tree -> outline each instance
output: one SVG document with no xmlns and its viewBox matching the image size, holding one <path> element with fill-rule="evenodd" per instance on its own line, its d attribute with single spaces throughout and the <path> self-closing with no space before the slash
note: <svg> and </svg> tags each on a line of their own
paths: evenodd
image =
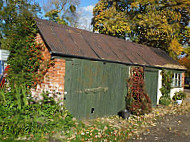
<svg viewBox="0 0 190 142">
<path fill-rule="evenodd" d="M 79 3 L 79 0 L 48 0 L 48 2 L 44 3 L 44 5 L 43 7 L 45 12 L 45 17 L 46 17 L 50 20 L 56 22 L 60 24 L 68 25 L 72 26 L 76 26 L 77 21 L 76 20 L 77 18 L 76 9 Z"/>
<path fill-rule="evenodd" d="M 94 17 L 93 18 L 92 23 L 94 27 L 94 31 L 99 31 L 97 32 L 119 37 L 123 37 L 126 35 L 133 41 L 138 43 L 163 49 L 169 53 L 172 58 L 176 59 L 182 53 L 183 49 L 183 45 L 189 44 L 190 30 L 188 26 L 190 19 L 190 0 L 157 0 L 159 1 L 151 0 L 138 0 L 134 1 L 134 0 L 129 1 L 125 0 L 100 0 L 94 9 L 93 13 Z M 113 15 L 111 15 L 111 11 L 115 11 Z M 125 27 L 122 25 L 128 25 Z"/>
<path fill-rule="evenodd" d="M 185 53 L 183 57 L 179 59 L 179 63 L 183 65 L 187 68 L 187 72 L 186 76 L 189 76 L 190 78 L 190 46 L 189 46 L 185 48 L 184 49 L 184 53 Z"/>
<path fill-rule="evenodd" d="M 9 73 L 9 78 L 10 84 L 16 82 L 16 84 L 26 83 L 30 87 L 33 83 L 33 75 L 39 66 L 39 62 L 38 62 L 37 58 L 34 58 L 34 60 L 30 60 L 31 57 L 36 57 L 37 53 L 32 51 L 31 50 L 31 46 L 34 45 L 34 38 L 36 34 L 37 30 L 36 25 L 34 19 L 39 11 L 40 10 L 38 4 L 31 4 L 31 1 L 25 0 L 7 0 L 2 3 L 1 2 L 0 17 L 0 23 L 2 30 L 3 39 L 2 40 L 2 48 L 7 49 L 11 52 L 10 55 L 8 62 L 9 63 L 11 67 Z"/>
<path fill-rule="evenodd" d="M 144 44 L 155 47 L 161 48 L 168 52 L 172 58 L 176 59 L 181 54 L 183 50 L 182 46 L 188 43 L 189 42 L 187 38 L 190 34 L 186 32 L 190 29 L 187 27 L 190 20 L 190 1 L 186 0 L 182 1 L 176 0 L 172 0 L 164 1 L 166 0 L 163 0 L 159 1 L 145 1 L 137 8 L 140 8 L 132 20 L 132 31 L 134 31 L 130 33 L 130 37 L 135 41 L 139 43 Z M 139 4 L 138 2 L 136 6 Z"/>
<path fill-rule="evenodd" d="M 129 7 L 129 3 L 128 5 L 127 1 L 119 0 L 118 1 L 112 0 L 100 0 L 96 5 L 93 11 L 93 20 L 92 18 L 93 31 L 97 31 L 102 34 L 105 34 L 118 37 L 121 38 L 125 38 L 125 34 L 130 32 L 130 25 L 129 18 L 126 13 L 126 12 Z"/>
</svg>

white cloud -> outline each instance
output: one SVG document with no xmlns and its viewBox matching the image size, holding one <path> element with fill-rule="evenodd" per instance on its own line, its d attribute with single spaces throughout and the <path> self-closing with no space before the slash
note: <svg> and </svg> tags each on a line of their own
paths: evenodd
<svg viewBox="0 0 190 142">
<path fill-rule="evenodd" d="M 82 8 L 84 11 L 92 13 L 93 11 L 94 5 L 88 5 L 90 6 L 82 7 Z"/>
<path fill-rule="evenodd" d="M 94 5 L 90 5 L 88 6 L 79 8 L 78 12 L 77 12 L 79 16 L 79 19 L 78 24 L 79 22 L 78 27 L 78 28 L 82 29 L 86 29 L 87 30 L 92 31 L 91 21 L 93 16 L 93 11 Z"/>
</svg>

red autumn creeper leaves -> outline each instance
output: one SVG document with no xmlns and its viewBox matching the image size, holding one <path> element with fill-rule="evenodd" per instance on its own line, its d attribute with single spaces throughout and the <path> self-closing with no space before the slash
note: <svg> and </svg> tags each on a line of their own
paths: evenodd
<svg viewBox="0 0 190 142">
<path fill-rule="evenodd" d="M 144 114 L 150 112 L 152 110 L 150 97 L 145 93 L 144 86 L 145 86 L 144 81 L 144 71 L 142 67 L 132 67 L 131 70 L 131 76 L 129 80 L 128 81 L 128 93 L 126 99 L 127 105 L 126 103 L 127 110 L 128 108 L 131 112 L 132 113 L 138 115 Z"/>
</svg>

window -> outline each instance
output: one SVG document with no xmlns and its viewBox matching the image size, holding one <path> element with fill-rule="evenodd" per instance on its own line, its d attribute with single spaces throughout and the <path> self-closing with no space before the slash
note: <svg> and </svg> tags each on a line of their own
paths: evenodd
<svg viewBox="0 0 190 142">
<path fill-rule="evenodd" d="M 174 72 L 173 77 L 172 87 L 182 87 L 182 73 L 175 73 Z"/>
</svg>

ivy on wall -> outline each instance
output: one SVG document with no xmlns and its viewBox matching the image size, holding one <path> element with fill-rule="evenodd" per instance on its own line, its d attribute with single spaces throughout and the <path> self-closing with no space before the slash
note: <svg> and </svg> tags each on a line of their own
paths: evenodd
<svg viewBox="0 0 190 142">
<path fill-rule="evenodd" d="M 165 105 L 169 105 L 171 102 L 170 93 L 172 86 L 171 87 L 172 83 L 172 79 L 173 73 L 170 71 L 164 70 L 163 69 L 161 73 L 162 77 L 162 88 L 160 88 L 160 90 L 162 95 L 159 101 L 160 104 Z"/>
<path fill-rule="evenodd" d="M 128 81 L 128 93 L 126 99 L 126 108 L 132 113 L 138 115 L 144 114 L 150 112 L 152 109 L 151 100 L 147 93 L 145 93 L 144 86 L 145 86 L 144 79 L 144 71 L 143 67 L 132 67 L 131 70 L 131 76 L 129 80 Z"/>
<path fill-rule="evenodd" d="M 30 31 L 36 31 L 32 33 L 28 33 L 23 39 L 21 39 L 17 42 L 16 43 L 12 49 L 12 45 L 9 49 L 11 51 L 10 56 L 8 62 L 9 65 L 10 63 L 10 69 L 8 75 L 8 79 L 11 84 L 26 84 L 30 89 L 30 87 L 34 87 L 38 84 L 40 84 L 43 80 L 44 76 L 48 69 L 51 65 L 51 60 L 49 60 L 45 61 L 42 56 L 42 50 L 43 46 L 40 44 L 36 42 L 35 38 L 38 31 L 36 26 L 32 27 L 30 27 Z M 35 23 L 34 18 L 33 21 Z"/>
</svg>

